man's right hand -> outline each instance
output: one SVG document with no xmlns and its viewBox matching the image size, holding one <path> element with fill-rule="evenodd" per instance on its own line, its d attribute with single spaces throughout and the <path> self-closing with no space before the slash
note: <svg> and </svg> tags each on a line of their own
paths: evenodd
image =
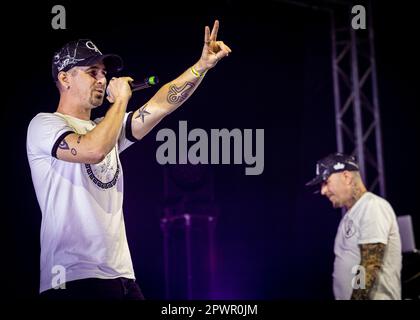
<svg viewBox="0 0 420 320">
<path fill-rule="evenodd" d="M 64 137 L 59 142 L 55 156 L 60 160 L 77 163 L 97 164 L 101 162 L 114 147 L 121 131 L 122 126 L 122 122 L 124 118 L 127 105 L 132 93 L 129 83 L 134 80 L 129 77 L 122 77 L 120 78 L 112 78 L 107 89 L 107 100 L 114 105 L 109 108 L 105 116 L 95 128 L 85 134 L 71 133 Z"/>
<path fill-rule="evenodd" d="M 106 90 L 107 94 L 107 99 L 110 103 L 114 103 L 116 100 L 120 99 L 126 101 L 128 101 L 131 97 L 132 93 L 130 85 L 129 84 L 134 80 L 130 77 L 121 77 L 117 78 L 113 77 L 110 81 Z"/>
</svg>

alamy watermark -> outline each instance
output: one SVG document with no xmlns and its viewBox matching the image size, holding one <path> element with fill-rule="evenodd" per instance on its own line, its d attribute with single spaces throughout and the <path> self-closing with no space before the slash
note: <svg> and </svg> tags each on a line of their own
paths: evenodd
<svg viewBox="0 0 420 320">
<path fill-rule="evenodd" d="M 52 19 L 51 24 L 52 28 L 56 30 L 61 29 L 66 29 L 66 8 L 62 5 L 54 5 L 51 10 L 51 13 L 56 15 Z M 366 29 L 366 8 L 362 5 L 354 5 L 352 8 L 351 13 L 356 15 L 352 19 L 351 24 L 353 29 L 357 30 L 360 29 Z"/>
<path fill-rule="evenodd" d="M 353 289 L 365 289 L 366 287 L 365 283 L 366 281 L 366 274 L 365 269 L 363 266 L 359 265 L 354 265 L 351 271 L 354 276 L 352 279 L 351 284 Z"/>
<path fill-rule="evenodd" d="M 366 10 L 364 6 L 362 5 L 355 5 L 354 7 L 353 5 L 351 12 L 356 15 L 353 17 L 351 22 L 352 28 L 356 30 L 361 29 L 366 29 Z"/>
<path fill-rule="evenodd" d="M 51 270 L 51 274 L 55 276 L 52 277 L 51 283 L 51 287 L 54 289 L 66 289 L 65 282 L 66 284 L 66 270 L 64 266 L 60 265 L 54 265 Z"/>
<path fill-rule="evenodd" d="M 261 175 L 264 169 L 264 129 L 255 129 L 255 144 L 253 143 L 254 129 L 248 129 L 241 130 L 237 128 L 231 130 L 225 129 L 210 129 L 210 135 L 203 129 L 196 128 L 188 132 L 187 121 L 179 121 L 178 137 L 174 130 L 166 128 L 159 130 L 156 136 L 156 141 L 165 141 L 158 148 L 156 152 L 156 159 L 158 163 L 162 165 L 169 164 L 231 164 L 231 148 L 233 144 L 233 164 L 242 164 L 245 162 L 249 167 L 245 168 L 245 175 Z M 196 142 L 189 147 L 188 142 Z"/>
<path fill-rule="evenodd" d="M 59 29 L 66 29 L 66 11 L 64 6 L 62 5 L 54 5 L 52 8 L 51 12 L 52 14 L 56 14 L 52 19 L 51 24 L 52 28 L 56 30 Z"/>
</svg>

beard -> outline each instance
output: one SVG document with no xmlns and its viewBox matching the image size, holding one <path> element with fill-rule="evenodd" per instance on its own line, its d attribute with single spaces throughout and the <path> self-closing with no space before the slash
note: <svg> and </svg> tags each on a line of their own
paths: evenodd
<svg viewBox="0 0 420 320">
<path fill-rule="evenodd" d="M 341 208 L 342 206 L 342 204 L 341 203 L 332 201 L 332 204 L 333 208 L 338 209 L 336 208 Z"/>
<path fill-rule="evenodd" d="M 90 100 L 90 104 L 95 107 L 101 106 L 103 104 L 104 96 L 104 95 L 96 91 L 94 91 L 91 96 Z"/>
<path fill-rule="evenodd" d="M 332 198 L 335 196 L 331 196 L 330 198 L 329 196 L 329 199 L 332 204 L 333 208 L 341 208 L 343 207 L 343 203 L 341 203 L 338 199 L 334 198 L 336 199 Z"/>
</svg>

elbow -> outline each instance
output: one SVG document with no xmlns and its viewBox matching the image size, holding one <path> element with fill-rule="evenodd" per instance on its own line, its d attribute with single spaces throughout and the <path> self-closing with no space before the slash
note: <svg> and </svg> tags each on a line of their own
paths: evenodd
<svg viewBox="0 0 420 320">
<path fill-rule="evenodd" d="M 95 155 L 92 160 L 93 160 L 93 163 L 91 164 L 98 164 L 104 160 L 106 156 L 106 154 L 104 153 L 99 153 L 95 154 Z"/>
<path fill-rule="evenodd" d="M 114 145 L 112 147 L 107 145 L 104 143 L 99 143 L 98 139 L 93 139 L 92 136 L 91 136 L 87 134 L 85 139 L 87 154 L 87 158 L 86 160 L 88 164 L 98 164 L 104 160 L 107 155 L 112 149 Z"/>
<path fill-rule="evenodd" d="M 91 152 L 88 162 L 90 164 L 98 164 L 104 160 L 106 156 L 106 154 L 104 151 L 100 150 L 96 150 Z"/>
</svg>

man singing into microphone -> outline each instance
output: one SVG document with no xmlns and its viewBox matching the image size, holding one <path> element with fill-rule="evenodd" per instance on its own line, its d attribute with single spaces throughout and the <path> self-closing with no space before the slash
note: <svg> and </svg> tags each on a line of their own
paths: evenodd
<svg viewBox="0 0 420 320">
<path fill-rule="evenodd" d="M 126 109 L 132 93 L 130 86 L 134 79 L 128 77 L 112 78 L 107 84 L 106 73 L 120 71 L 122 67 L 122 59 L 116 55 L 103 55 L 91 40 L 80 40 L 68 43 L 53 56 L 52 75 L 60 94 L 60 99 L 55 113 L 39 113 L 30 122 L 27 134 L 27 153 L 36 194 L 42 213 L 41 235 L 40 286 L 41 297 L 51 299 L 127 299 L 142 300 L 143 296 L 136 282 L 126 236 L 122 207 L 123 199 L 123 174 L 119 154 L 135 142 L 143 138 L 159 121 L 186 101 L 200 84 L 206 72 L 232 51 L 221 41 L 216 41 L 219 23 L 215 21 L 212 31 L 205 26 L 204 45 L 200 59 L 176 79 L 166 84 L 143 106 L 134 112 L 127 113 Z M 91 110 L 103 104 L 106 93 L 111 106 L 103 118 L 91 121 Z"/>
</svg>

